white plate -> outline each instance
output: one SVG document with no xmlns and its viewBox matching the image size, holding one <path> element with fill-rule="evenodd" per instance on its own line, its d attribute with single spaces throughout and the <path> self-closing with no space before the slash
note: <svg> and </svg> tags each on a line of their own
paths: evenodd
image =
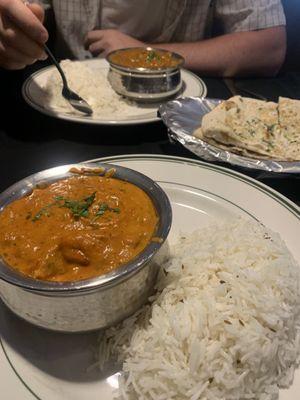
<svg viewBox="0 0 300 400">
<path fill-rule="evenodd" d="M 158 108 L 161 103 L 145 105 L 137 105 L 133 109 L 133 114 L 127 117 L 117 115 L 112 119 L 107 119 L 97 116 L 78 116 L 63 111 L 61 112 L 53 110 L 51 107 L 44 106 L 42 100 L 44 96 L 43 87 L 46 83 L 49 76 L 55 68 L 53 65 L 42 69 L 32 74 L 24 83 L 22 89 L 22 94 L 26 102 L 31 106 L 42 113 L 61 119 L 77 122 L 82 122 L 92 124 L 125 125 L 132 124 L 138 124 L 154 122 L 160 120 L 157 116 L 157 112 Z M 207 93 L 207 89 L 205 83 L 197 76 L 188 70 L 182 69 L 183 91 L 177 96 L 186 96 L 205 97 Z M 100 70 L 109 71 L 107 60 L 98 58 L 89 60 L 81 61 L 95 71 Z"/>
<path fill-rule="evenodd" d="M 272 189 L 248 177 L 224 168 L 189 159 L 161 156 L 140 155 L 142 156 L 123 156 L 107 158 L 102 160 L 135 169 L 153 178 L 165 189 L 171 201 L 174 215 L 174 222 L 169 239 L 173 240 L 177 231 L 191 231 L 204 225 L 215 219 L 227 219 L 234 215 L 246 215 L 260 221 L 273 230 L 279 232 L 296 258 L 300 263 L 299 228 L 300 211 L 296 205 Z M 50 400 L 111 400 L 113 387 L 117 386 L 117 380 L 113 370 L 107 371 L 101 376 L 97 370 L 85 371 L 92 364 L 98 333 L 79 335 L 65 335 L 41 330 L 18 319 L 2 305 L 0 305 L 0 356 L 1 400 L 31 400 L 35 399 Z M 298 369 L 293 385 L 290 389 L 281 391 L 279 400 L 295 400 L 299 398 L 300 388 L 300 373 Z"/>
</svg>

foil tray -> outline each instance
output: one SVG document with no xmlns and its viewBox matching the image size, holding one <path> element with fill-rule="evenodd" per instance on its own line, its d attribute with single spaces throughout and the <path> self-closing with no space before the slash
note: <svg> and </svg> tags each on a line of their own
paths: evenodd
<svg viewBox="0 0 300 400">
<path fill-rule="evenodd" d="M 292 161 L 280 161 L 269 159 L 261 159 L 242 156 L 209 144 L 193 135 L 194 131 L 201 126 L 202 117 L 211 110 L 223 100 L 217 99 L 191 97 L 187 97 L 170 101 L 161 105 L 158 112 L 162 120 L 168 129 L 170 140 L 179 142 L 186 148 L 201 158 L 208 161 L 217 161 L 230 163 L 230 164 L 257 170 L 280 173 L 300 173 L 300 161 L 290 162 Z"/>
</svg>

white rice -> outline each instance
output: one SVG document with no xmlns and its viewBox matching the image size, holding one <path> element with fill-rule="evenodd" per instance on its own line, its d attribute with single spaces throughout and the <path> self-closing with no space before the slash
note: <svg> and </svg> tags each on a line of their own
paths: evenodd
<svg viewBox="0 0 300 400">
<path fill-rule="evenodd" d="M 120 381 L 119 398 L 134 400 L 198 400 L 242 400 L 246 399 L 271 400 L 278 399 L 279 387 L 287 387 L 292 383 L 294 372 L 300 361 L 300 278 L 299 267 L 278 235 L 249 220 L 237 219 L 231 222 L 218 223 L 181 237 L 172 250 L 172 257 L 163 268 L 167 273 L 161 273 L 158 284 L 158 293 L 149 304 L 118 326 L 107 330 L 100 345 L 99 352 L 102 364 L 115 354 L 123 364 L 123 372 Z"/>
<path fill-rule="evenodd" d="M 60 64 L 66 76 L 70 89 L 86 100 L 93 110 L 93 117 L 101 117 L 105 119 L 119 119 L 123 117 L 139 113 L 145 113 L 145 110 L 139 110 L 135 103 L 120 96 L 112 89 L 110 84 L 107 79 L 107 70 L 93 70 L 81 62 L 77 61 L 63 60 Z M 44 87 L 46 94 L 44 100 L 44 105 L 57 111 L 71 113 L 77 115 L 83 115 L 74 109 L 62 96 L 62 80 L 57 70 L 55 68 L 50 75 Z"/>
</svg>

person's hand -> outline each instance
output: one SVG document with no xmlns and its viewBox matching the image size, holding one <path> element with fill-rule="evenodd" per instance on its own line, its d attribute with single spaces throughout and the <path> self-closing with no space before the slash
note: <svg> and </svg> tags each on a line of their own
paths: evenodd
<svg viewBox="0 0 300 400">
<path fill-rule="evenodd" d="M 0 0 L 0 67 L 12 70 L 22 69 L 27 65 L 33 64 L 37 60 L 43 60 L 47 58 L 42 46 L 48 39 L 48 33 L 42 23 L 44 18 L 44 10 L 38 5 L 34 4 L 26 5 L 20 0 Z"/>
<path fill-rule="evenodd" d="M 135 39 L 117 30 L 111 29 L 105 30 L 95 30 L 88 33 L 85 39 L 85 48 L 91 52 L 95 56 L 100 54 L 106 56 L 109 52 L 123 48 L 145 46 L 145 43 Z"/>
</svg>

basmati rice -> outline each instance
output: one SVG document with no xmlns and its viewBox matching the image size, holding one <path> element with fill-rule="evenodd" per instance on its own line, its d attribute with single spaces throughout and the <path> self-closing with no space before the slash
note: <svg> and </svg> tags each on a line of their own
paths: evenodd
<svg viewBox="0 0 300 400">
<path fill-rule="evenodd" d="M 256 222 L 242 219 L 237 219 L 230 222 L 218 223 L 181 237 L 172 250 L 172 257 L 163 267 L 157 286 L 158 292 L 145 307 L 119 325 L 106 331 L 99 349 L 102 364 L 114 355 L 124 364 L 117 398 L 132 400 L 244 400 L 248 399 L 273 400 L 278 398 L 279 387 L 287 387 L 292 383 L 294 372 L 300 361 L 300 278 L 299 267 L 278 234 L 271 232 Z"/>
<path fill-rule="evenodd" d="M 94 71 L 82 62 L 78 61 L 63 60 L 60 64 L 66 76 L 70 89 L 86 100 L 93 110 L 93 117 L 101 117 L 104 119 L 118 119 L 125 116 L 134 115 L 145 113 L 145 110 L 138 108 L 137 104 L 118 95 L 111 87 L 107 79 L 107 70 L 100 70 Z M 57 111 L 71 113 L 77 115 L 83 115 L 74 109 L 62 96 L 62 80 L 57 70 L 55 68 L 50 75 L 44 87 L 46 94 L 44 101 L 44 106 L 49 107 Z"/>
</svg>

